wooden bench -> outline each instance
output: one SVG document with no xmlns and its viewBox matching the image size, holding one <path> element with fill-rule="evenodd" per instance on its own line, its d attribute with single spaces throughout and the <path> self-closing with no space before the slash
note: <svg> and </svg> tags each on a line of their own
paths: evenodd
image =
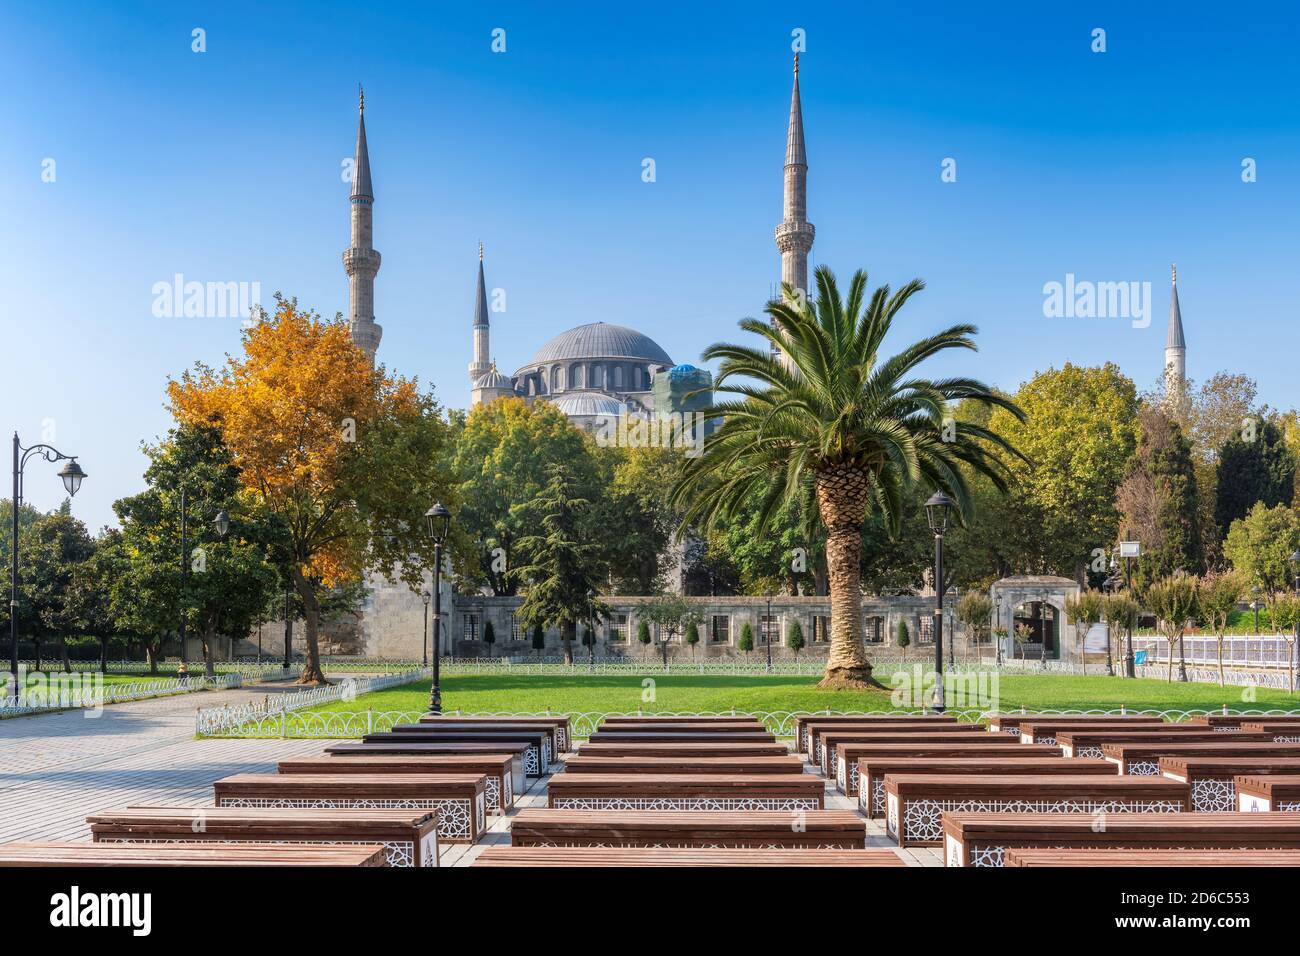
<svg viewBox="0 0 1300 956">
<path fill-rule="evenodd" d="M 579 746 L 578 756 L 650 756 L 715 757 L 719 756 L 738 757 L 774 756 L 790 755 L 790 750 L 785 744 L 774 741 L 769 743 L 727 743 L 705 742 L 670 743 L 584 743 Z"/>
<path fill-rule="evenodd" d="M 1191 806 L 1189 785 L 1166 778 L 1088 775 L 983 775 L 975 778 L 964 774 L 942 775 L 887 774 L 885 779 L 886 797 L 886 834 L 903 846 L 941 843 L 943 833 L 941 817 L 948 812 L 977 811 L 1004 813 L 1074 812 L 1088 818 L 1155 813 L 1186 811 Z"/>
<path fill-rule="evenodd" d="M 730 732 L 707 731 L 691 732 L 658 730 L 651 732 L 628 731 L 622 730 L 613 731 L 595 730 L 590 735 L 588 743 L 724 743 L 728 742 L 741 743 L 776 743 L 776 737 L 769 732 L 740 731 Z"/>
<path fill-rule="evenodd" d="M 812 766 L 826 777 L 835 777 L 838 759 L 837 748 L 845 743 L 910 743 L 921 744 L 971 741 L 976 742 L 988 741 L 988 735 L 975 728 L 974 732 L 944 727 L 931 730 L 904 727 L 896 730 L 872 728 L 859 729 L 842 727 L 829 732 L 822 728 L 819 736 L 816 728 L 810 729 L 810 739 L 818 755 Z"/>
<path fill-rule="evenodd" d="M 793 848 L 770 850 L 750 847 L 742 849 L 638 847 L 555 847 L 494 845 L 485 847 L 470 866 L 507 867 L 529 866 L 586 868 L 596 867 L 893 867 L 906 865 L 896 852 L 886 849 L 799 849 Z"/>
<path fill-rule="evenodd" d="M 429 810 L 293 809 L 134 807 L 118 810 L 99 813 L 86 817 L 94 842 L 178 843 L 183 842 L 245 843 L 249 842 L 349 844 L 382 844 L 389 866 L 438 866 L 437 812 Z"/>
<path fill-rule="evenodd" d="M 1163 868 L 1202 867 L 1300 867 L 1300 850 L 1267 850 L 1223 849 L 1219 850 L 1161 849 L 1009 849 L 1004 853 L 1003 867 L 1140 867 Z"/>
<path fill-rule="evenodd" d="M 563 735 L 554 723 L 535 723 L 522 719 L 515 721 L 496 721 L 486 718 L 439 718 L 427 719 L 422 717 L 418 723 L 395 724 L 388 732 L 405 735 L 428 733 L 439 734 L 450 732 L 478 732 L 505 733 L 509 732 L 540 733 L 546 736 L 546 759 L 550 762 L 562 751 L 558 744 Z"/>
<path fill-rule="evenodd" d="M 1102 758 L 1117 762 L 1123 775 L 1160 775 L 1159 760 L 1165 757 L 1273 757 L 1300 756 L 1300 745 L 1271 742 L 1239 741 L 1226 742 L 1220 737 L 1212 741 L 1142 742 L 1132 741 L 1102 744 Z"/>
<path fill-rule="evenodd" d="M 565 760 L 565 774 L 589 773 L 714 774 L 734 774 L 742 776 L 782 774 L 801 774 L 805 764 L 796 756 L 718 757 L 677 756 L 665 757 L 604 757 L 580 753 Z"/>
<path fill-rule="evenodd" d="M 995 775 L 1069 775 L 1092 774 L 1118 776 L 1118 767 L 1111 762 L 1103 760 L 1064 758 L 1058 755 L 1000 757 L 864 757 L 858 759 L 859 779 L 867 784 L 858 790 L 858 804 L 860 811 L 870 818 L 883 818 L 887 812 L 885 778 L 888 774 Z"/>
<path fill-rule="evenodd" d="M 866 821 L 854 811 L 818 810 L 793 813 L 780 811 L 651 813 L 636 811 L 588 811 L 527 808 L 519 811 L 511 822 L 511 844 L 518 846 L 618 846 L 808 848 L 865 849 Z"/>
<path fill-rule="evenodd" d="M 462 723 L 483 723 L 490 724 L 503 723 L 552 728 L 553 749 L 556 753 L 569 751 L 573 748 L 569 715 L 541 716 L 488 715 L 471 716 L 425 714 L 418 719 L 420 723 L 451 725 Z"/>
<path fill-rule="evenodd" d="M 957 735 L 982 734 L 983 728 L 977 723 L 937 723 L 894 721 L 868 721 L 860 723 L 824 723 L 812 720 L 803 730 L 806 742 L 803 751 L 813 766 L 831 765 L 822 752 L 822 738 L 828 734 L 869 734 L 873 735 L 888 734 L 922 734 Z"/>
<path fill-rule="evenodd" d="M 508 754 L 473 756 L 442 755 L 426 756 L 367 756 L 363 754 L 342 759 L 338 756 L 286 758 L 280 761 L 276 770 L 282 774 L 409 774 L 470 773 L 485 776 L 485 806 L 490 811 L 505 812 L 514 802 L 513 779 L 514 757 Z"/>
<path fill-rule="evenodd" d="M 906 724 L 954 724 L 958 722 L 957 716 L 948 714 L 898 714 L 883 712 L 874 715 L 812 714 L 796 717 L 795 724 L 796 748 L 801 753 L 807 753 L 807 725 L 812 722 L 827 723 L 856 723 L 864 721 L 886 721 L 901 725 Z"/>
<path fill-rule="evenodd" d="M 1195 732 L 1206 732 L 1205 728 L 1199 728 L 1165 723 L 1157 718 L 1144 722 L 1109 722 L 1079 719 L 1030 718 L 1019 723 L 1019 733 L 1021 741 L 1027 743 L 1057 743 L 1057 734 L 1064 732 L 1098 731 L 1103 732 L 1178 732 L 1183 728 Z"/>
<path fill-rule="evenodd" d="M 860 760 L 865 757 L 915 758 L 930 757 L 967 757 L 971 758 L 1008 757 L 1061 756 L 1061 748 L 1051 745 L 1024 745 L 1008 739 L 981 737 L 977 740 L 930 743 L 837 743 L 836 778 L 837 788 L 849 796 L 856 796 L 859 791 Z"/>
<path fill-rule="evenodd" d="M 1240 729 L 1242 733 L 1265 733 L 1271 735 L 1274 742 L 1283 743 L 1300 743 L 1300 723 L 1285 721 L 1278 721 L 1269 720 L 1263 721 L 1243 723 Z"/>
<path fill-rule="evenodd" d="M 528 745 L 523 754 L 523 768 L 526 776 L 539 777 L 548 772 L 551 760 L 549 731 L 483 731 L 472 729 L 450 730 L 436 727 L 425 730 L 399 733 L 393 732 L 365 735 L 361 738 L 364 744 L 404 744 L 430 742 L 437 743 L 480 743 L 498 745 L 521 743 Z"/>
<path fill-rule="evenodd" d="M 1192 809 L 1199 812 L 1232 812 L 1238 809 L 1235 779 L 1238 775 L 1279 774 L 1300 774 L 1300 754 L 1292 757 L 1277 757 L 1263 756 L 1251 757 L 1235 756 L 1223 757 L 1171 756 L 1158 758 L 1158 770 L 1164 776 L 1187 783 L 1191 786 Z"/>
<path fill-rule="evenodd" d="M 265 774 L 247 773 L 225 777 L 214 782 L 215 805 L 219 807 L 331 809 L 434 809 L 439 814 L 438 835 L 443 842 L 474 843 L 485 828 L 485 776 L 481 774 Z"/>
<path fill-rule="evenodd" d="M 1190 717 L 1187 723 L 1228 730 L 1241 728 L 1242 724 L 1262 721 L 1277 722 L 1300 723 L 1300 714 L 1271 715 L 1259 714 L 1208 714 Z"/>
<path fill-rule="evenodd" d="M 945 858 L 948 866 L 1002 866 L 1004 851 L 1015 848 L 1071 849 L 1112 848 L 1196 850 L 1212 849 L 1300 849 L 1300 813 L 1108 813 L 1102 818 L 1090 813 L 983 813 L 951 812 L 943 815 Z"/>
<path fill-rule="evenodd" d="M 344 743 L 327 746 L 323 751 L 329 758 L 342 757 L 353 759 L 371 757 L 438 756 L 510 756 L 512 763 L 512 791 L 516 796 L 526 791 L 527 785 L 523 768 L 524 760 L 528 747 L 527 743 L 505 744 L 500 743 L 492 744 L 443 743 L 431 741 L 421 741 L 412 743 Z"/>
<path fill-rule="evenodd" d="M 1136 729 L 1129 731 L 1062 731 L 1056 735 L 1056 743 L 1061 746 L 1064 756 L 1089 757 L 1103 757 L 1102 746 L 1107 743 L 1123 743 L 1127 742 L 1159 744 L 1168 743 L 1218 743 L 1224 741 L 1224 735 L 1213 731 L 1199 732 L 1195 730 L 1177 731 L 1143 731 Z M 1237 732 L 1232 735 L 1232 743 L 1263 742 L 1273 742 L 1270 734 Z"/>
<path fill-rule="evenodd" d="M 824 784 L 810 774 L 761 775 L 737 776 L 714 774 L 624 774 L 564 773 L 551 777 L 548 786 L 548 806 L 552 809 L 687 812 L 707 812 L 800 811 L 824 809 Z"/>
<path fill-rule="evenodd" d="M 601 726 L 632 725 L 648 722 L 653 723 L 704 723 L 729 725 L 734 724 L 754 724 L 762 726 L 762 721 L 752 715 L 706 716 L 688 715 L 668 715 L 644 714 L 640 715 L 607 716 L 602 718 Z"/>
<path fill-rule="evenodd" d="M 544 773 L 559 753 L 555 745 L 559 735 L 553 726 L 517 725 L 502 723 L 470 723 L 448 724 L 421 722 L 422 723 L 396 725 L 386 732 L 389 736 L 417 739 L 425 735 L 432 739 L 453 739 L 460 734 L 474 735 L 479 734 L 502 735 L 501 739 L 508 739 L 509 735 L 516 735 L 531 742 L 537 741 L 540 766 Z"/>
<path fill-rule="evenodd" d="M 1019 736 L 1024 723 L 1056 720 L 1061 721 L 1076 721 L 1119 726 L 1142 725 L 1160 725 L 1164 723 L 1163 717 L 1155 716 L 1131 715 L 1051 715 L 1031 714 L 994 714 L 987 719 L 987 727 L 990 732 L 1011 734 Z"/>
<path fill-rule="evenodd" d="M 1266 776 L 1252 774 L 1238 776 L 1235 780 L 1238 802 L 1238 810 L 1245 812 L 1300 812 L 1300 775 L 1295 774 Z"/>
<path fill-rule="evenodd" d="M 300 867 L 304 866 L 381 867 L 388 866 L 384 847 L 378 843 L 353 845 L 274 844 L 270 843 L 187 843 L 165 844 L 62 842 L 15 842 L 0 844 L 0 867 L 138 867 L 161 868 L 184 867 Z"/>
<path fill-rule="evenodd" d="M 640 722 L 635 724 L 616 724 L 609 727 L 602 723 L 592 735 L 599 733 L 635 734 L 640 735 L 681 734 L 721 736 L 750 735 L 759 734 L 772 739 L 774 738 L 761 723 L 728 724 L 676 722 Z"/>
</svg>

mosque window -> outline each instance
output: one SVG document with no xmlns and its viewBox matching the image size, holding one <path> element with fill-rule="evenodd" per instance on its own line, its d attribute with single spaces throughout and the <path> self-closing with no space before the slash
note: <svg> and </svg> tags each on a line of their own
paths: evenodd
<svg viewBox="0 0 1300 956">
<path fill-rule="evenodd" d="M 570 387 L 576 389 L 580 389 L 584 387 L 583 365 L 575 364 L 570 367 L 569 373 Z"/>
<path fill-rule="evenodd" d="M 615 366 L 613 370 L 613 387 L 616 389 L 623 389 L 623 366 Z"/>
</svg>

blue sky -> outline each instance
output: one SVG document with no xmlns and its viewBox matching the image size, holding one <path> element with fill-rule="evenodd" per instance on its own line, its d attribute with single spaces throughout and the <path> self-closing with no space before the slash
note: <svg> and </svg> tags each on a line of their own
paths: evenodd
<svg viewBox="0 0 1300 956">
<path fill-rule="evenodd" d="M 941 362 L 934 371 L 971 373 L 1009 389 L 1047 366 L 1114 360 L 1145 389 L 1161 371 L 1170 261 L 1178 261 L 1190 378 L 1229 369 L 1253 374 L 1267 403 L 1291 408 L 1296 350 L 1297 76 L 1291 44 L 1299 16 L 1280 3 L 1192 11 L 1187 4 L 745 4 L 716 8 L 702 4 L 44 3 L 0 10 L 0 210 L 0 403 L 3 428 L 80 455 L 90 476 L 74 507 L 93 527 L 112 520 L 111 501 L 141 487 L 141 442 L 165 433 L 164 383 L 197 360 L 216 364 L 239 343 L 238 319 L 155 318 L 152 288 L 157 281 L 260 282 L 264 300 L 279 289 L 328 315 L 346 309 L 347 186 L 339 174 L 355 138 L 357 81 L 364 81 L 375 192 L 375 244 L 384 257 L 375 292 L 383 362 L 432 386 L 447 405 L 465 406 L 477 241 L 486 243 L 488 286 L 506 290 L 507 312 L 493 315 L 493 355 L 511 372 L 556 332 L 599 319 L 642 329 L 679 361 L 694 361 L 707 343 L 734 337 L 736 319 L 759 311 L 780 271 L 771 232 L 781 217 L 781 172 L 790 84 L 791 30 L 807 31 L 801 74 L 810 169 L 809 217 L 818 229 L 812 259 L 845 275 L 866 266 L 875 282 L 928 281 L 899 331 L 899 342 L 961 320 L 979 325 L 981 352 Z M 1154 320 L 1143 330 L 1124 319 L 1045 319 L 1043 283 L 1079 279 L 1152 283 Z M 35 464 L 26 482 L 29 501 L 50 509 L 61 497 L 53 467 Z M 1092 29 L 1106 29 L 1106 53 L 1090 52 Z M 957 182 L 940 182 L 943 159 L 957 160 Z M 1242 183 L 1241 161 L 1255 159 L 1259 181 Z M 506 30 L 506 53 L 491 52 L 492 29 Z M 193 28 L 206 30 L 206 53 L 191 52 Z M 641 181 L 643 158 L 655 159 L 657 181 Z M 42 182 L 43 160 L 55 160 L 55 181 Z"/>
</svg>

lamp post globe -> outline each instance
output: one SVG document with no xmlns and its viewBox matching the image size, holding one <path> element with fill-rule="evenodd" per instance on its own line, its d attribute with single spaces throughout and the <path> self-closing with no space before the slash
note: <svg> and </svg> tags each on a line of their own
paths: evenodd
<svg viewBox="0 0 1300 956">
<path fill-rule="evenodd" d="M 80 487 L 82 482 L 87 476 L 78 463 L 75 458 L 71 458 L 58 473 L 69 496 L 75 496 Z"/>
<path fill-rule="evenodd" d="M 230 516 L 224 509 L 217 512 L 213 522 L 216 531 L 219 536 L 224 537 L 228 534 L 230 527 Z"/>
</svg>

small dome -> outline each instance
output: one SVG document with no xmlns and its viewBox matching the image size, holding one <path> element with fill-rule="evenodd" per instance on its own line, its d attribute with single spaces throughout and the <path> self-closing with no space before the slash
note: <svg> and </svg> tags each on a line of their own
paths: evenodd
<svg viewBox="0 0 1300 956">
<path fill-rule="evenodd" d="M 647 336 L 628 327 L 598 322 L 573 328 L 556 336 L 544 345 L 531 360 L 530 365 L 578 359 L 624 358 L 671 366 L 673 361 L 660 346 Z"/>
<path fill-rule="evenodd" d="M 513 390 L 514 386 L 512 379 L 500 372 L 494 365 L 491 369 L 479 377 L 473 384 L 474 389 L 508 389 Z"/>
<path fill-rule="evenodd" d="M 623 416 L 626 412 L 626 407 L 621 401 L 606 394 L 598 392 L 576 392 L 563 394 L 547 399 L 567 416 Z"/>
</svg>

